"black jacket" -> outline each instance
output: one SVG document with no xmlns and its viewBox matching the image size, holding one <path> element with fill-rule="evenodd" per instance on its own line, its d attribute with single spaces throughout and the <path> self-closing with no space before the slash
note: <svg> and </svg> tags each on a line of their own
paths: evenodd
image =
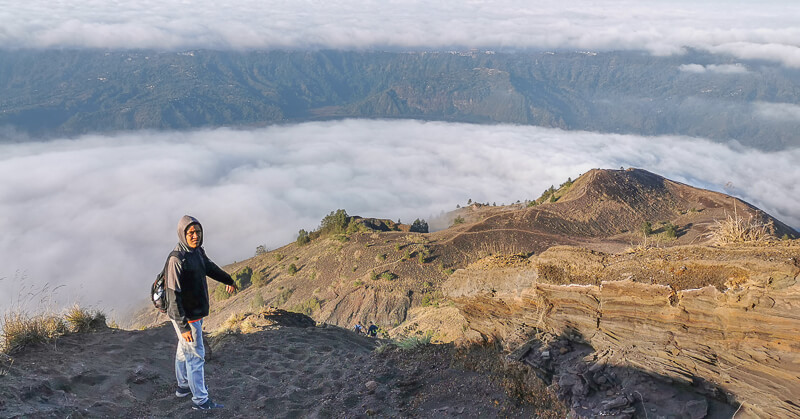
<svg viewBox="0 0 800 419">
<path fill-rule="evenodd" d="M 178 228 L 179 241 L 174 250 L 178 251 L 180 255 L 170 257 L 166 272 L 166 293 L 168 301 L 168 316 L 177 322 L 182 331 L 190 331 L 189 321 L 203 318 L 209 314 L 209 296 L 206 276 L 227 285 L 234 285 L 233 279 L 206 256 L 205 252 L 201 245 L 193 249 L 188 246 L 185 237 L 185 231 L 192 225 L 201 225 L 194 217 L 184 216 L 179 223 Z"/>
</svg>

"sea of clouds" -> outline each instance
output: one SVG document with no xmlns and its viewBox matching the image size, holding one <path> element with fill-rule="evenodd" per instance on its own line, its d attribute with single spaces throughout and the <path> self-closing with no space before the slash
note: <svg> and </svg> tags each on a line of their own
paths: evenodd
<svg viewBox="0 0 800 419">
<path fill-rule="evenodd" d="M 111 136 L 88 135 L 74 139 L 0 144 L 0 261 L 0 310 L 49 297 L 55 307 L 76 301 L 114 313 L 144 301 L 149 285 L 177 240 L 177 222 L 184 213 L 197 217 L 205 225 L 205 247 L 210 257 L 221 265 L 251 257 L 259 244 L 274 249 L 295 240 L 298 229 L 313 230 L 325 214 L 340 208 L 353 215 L 398 219 L 404 222 L 433 217 L 469 200 L 501 204 L 539 197 L 545 189 L 595 168 L 641 167 L 674 180 L 739 196 L 796 228 L 800 226 L 800 148 L 771 153 L 687 137 L 648 137 L 565 131 L 526 126 L 496 125 L 492 126 L 414 121 L 343 120 L 245 130 L 223 128 L 188 132 L 132 132 Z"/>
<path fill-rule="evenodd" d="M 83 0 L 78 2 L 43 0 L 16 1 L 2 0 L 0 4 L 0 48 L 194 49 L 264 49 L 287 48 L 377 49 L 386 48 L 418 49 L 477 48 L 512 50 L 522 48 L 561 48 L 585 50 L 646 50 L 660 55 L 680 53 L 686 46 L 731 55 L 743 59 L 762 59 L 776 61 L 792 67 L 800 67 L 800 3 L 782 0 L 743 1 L 637 0 L 545 0 L 534 2 L 519 0 L 470 1 L 444 0 L 434 2 L 419 0 L 333 0 L 329 1 L 261 0 L 147 0 L 127 1 Z"/>
</svg>

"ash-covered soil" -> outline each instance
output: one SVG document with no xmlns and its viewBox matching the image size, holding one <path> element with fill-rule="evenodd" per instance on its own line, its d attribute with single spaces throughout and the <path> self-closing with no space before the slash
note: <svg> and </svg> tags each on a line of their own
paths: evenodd
<svg viewBox="0 0 800 419">
<path fill-rule="evenodd" d="M 409 417 L 563 417 L 566 411 L 521 362 L 508 363 L 499 353 L 486 349 L 458 349 L 452 345 L 426 345 L 406 350 L 333 326 L 303 326 L 295 322 L 290 324 L 261 325 L 260 330 L 246 334 L 230 334 L 220 338 L 207 338 L 207 345 L 213 348 L 207 356 L 206 375 L 211 397 L 226 408 L 209 413 L 192 411 L 190 398 L 176 398 L 173 362 L 177 336 L 170 325 L 139 331 L 106 329 L 92 333 L 67 335 L 50 344 L 27 348 L 13 356 L 13 361 L 0 379 L 0 417 Z"/>
</svg>

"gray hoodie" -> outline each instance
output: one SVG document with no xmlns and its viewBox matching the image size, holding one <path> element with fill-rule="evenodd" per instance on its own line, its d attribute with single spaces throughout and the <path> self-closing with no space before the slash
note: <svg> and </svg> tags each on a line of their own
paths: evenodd
<svg viewBox="0 0 800 419">
<path fill-rule="evenodd" d="M 179 241 L 174 250 L 179 252 L 179 256 L 170 257 L 166 272 L 166 282 L 168 305 L 167 315 L 178 323 L 183 332 L 190 331 L 189 321 L 203 318 L 209 314 L 209 297 L 206 276 L 227 285 L 234 285 L 233 279 L 207 257 L 202 247 L 203 237 L 202 235 L 199 247 L 192 249 L 187 243 L 185 233 L 190 226 L 195 224 L 203 229 L 198 220 L 193 217 L 186 215 L 180 219 L 177 230 Z"/>
</svg>

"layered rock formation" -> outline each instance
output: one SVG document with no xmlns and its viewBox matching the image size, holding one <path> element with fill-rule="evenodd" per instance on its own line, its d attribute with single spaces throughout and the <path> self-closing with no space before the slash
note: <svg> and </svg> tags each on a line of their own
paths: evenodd
<svg viewBox="0 0 800 419">
<path fill-rule="evenodd" d="M 537 332 L 546 331 L 591 345 L 603 363 L 634 368 L 694 386 L 707 394 L 730 403 L 742 403 L 739 413 L 755 417 L 800 417 L 800 257 L 800 241 L 761 245 L 715 248 L 692 246 L 682 246 L 669 249 L 647 249 L 614 256 L 572 247 L 555 247 L 535 257 L 496 257 L 485 259 L 455 273 L 443 286 L 445 295 L 454 300 L 472 328 L 486 337 L 502 340 L 511 350 L 532 338 Z"/>
</svg>

